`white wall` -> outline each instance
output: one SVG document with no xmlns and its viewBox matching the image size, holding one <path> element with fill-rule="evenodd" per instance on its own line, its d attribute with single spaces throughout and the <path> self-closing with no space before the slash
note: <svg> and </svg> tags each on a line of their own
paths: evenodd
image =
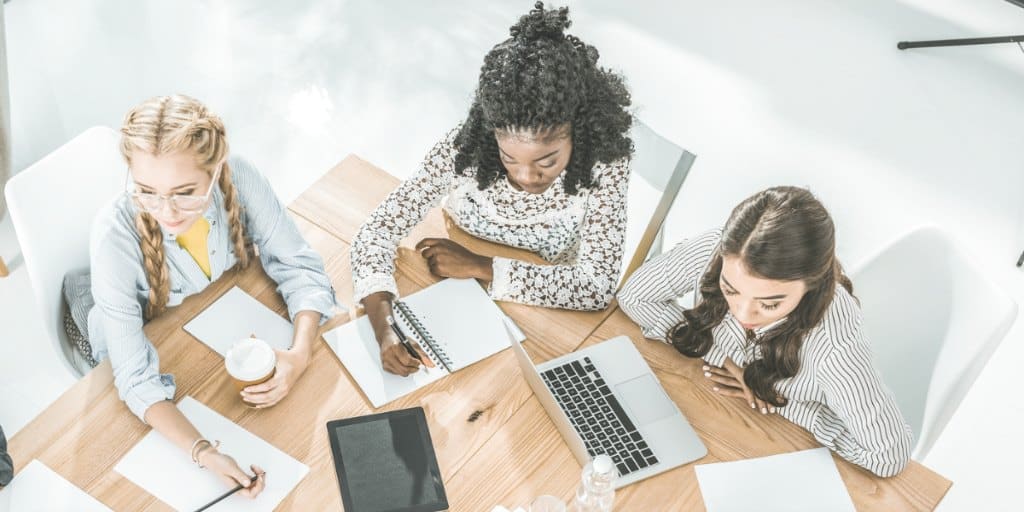
<svg viewBox="0 0 1024 512">
<path fill-rule="evenodd" d="M 699 155 L 668 224 L 667 243 L 722 222 L 735 202 L 768 185 L 809 185 L 830 208 L 838 225 L 840 255 L 853 268 L 887 241 L 926 222 L 944 227 L 1020 302 L 1024 299 L 1024 282 L 1013 264 L 1024 246 L 1024 154 L 1019 123 L 1024 110 L 1024 53 L 1015 44 L 897 51 L 896 41 L 1024 33 L 1024 10 L 999 0 L 835 0 L 826 2 L 733 0 L 632 2 L 592 0 L 572 2 L 574 33 L 601 49 L 603 63 L 627 75 L 639 115 L 657 130 Z M 158 2 L 14 0 L 6 6 L 15 169 L 21 169 L 91 124 L 118 125 L 122 112 L 146 96 L 181 91 L 202 98 L 226 117 L 234 147 L 261 165 L 284 198 L 292 198 L 347 152 L 355 152 L 401 177 L 410 174 L 431 143 L 464 115 L 484 52 L 506 36 L 507 26 L 533 2 L 325 1 L 301 5 L 291 2 Z M 1005 509 L 1017 503 L 1009 462 L 1024 458 L 1018 435 L 1024 409 L 1016 394 L 1024 320 L 1018 322 L 926 463 L 955 482 L 944 509 L 965 509 L 975 496 L 990 496 Z"/>
</svg>

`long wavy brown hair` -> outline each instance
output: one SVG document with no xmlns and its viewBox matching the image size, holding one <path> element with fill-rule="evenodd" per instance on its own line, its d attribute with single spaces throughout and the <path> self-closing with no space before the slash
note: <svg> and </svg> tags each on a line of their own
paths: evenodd
<svg viewBox="0 0 1024 512">
<path fill-rule="evenodd" d="M 218 164 L 224 163 L 218 180 L 229 222 L 229 229 L 239 267 L 247 267 L 250 260 L 242 220 L 242 209 L 231 178 L 231 171 L 227 162 L 228 146 L 223 122 L 196 99 L 182 95 L 154 97 L 143 102 L 127 113 L 122 124 L 120 152 L 130 168 L 132 164 L 131 156 L 134 151 L 141 151 L 157 156 L 186 150 L 194 154 L 198 167 L 212 176 Z M 168 268 L 166 264 L 161 228 L 155 218 L 139 208 L 135 218 L 135 225 L 141 239 L 140 243 L 147 280 L 150 286 L 149 296 L 143 317 L 148 320 L 160 314 L 166 307 L 170 290 Z"/>
<path fill-rule="evenodd" d="M 761 346 L 762 358 L 751 363 L 744 369 L 744 381 L 758 398 L 777 407 L 783 407 L 788 401 L 774 389 L 777 381 L 795 376 L 801 367 L 800 352 L 805 335 L 822 321 L 833 299 L 837 282 L 853 294 L 852 283 L 845 274 L 835 254 L 835 233 L 833 221 L 824 206 L 806 189 L 795 187 L 774 187 L 758 193 L 741 202 L 732 212 L 724 227 L 721 242 L 700 282 L 701 301 L 693 308 L 684 312 L 684 320 L 669 330 L 668 338 L 679 352 L 689 357 L 703 357 L 713 345 L 712 329 L 720 324 L 728 310 L 728 305 L 721 289 L 720 280 L 724 256 L 739 257 L 748 271 L 759 278 L 782 281 L 803 280 L 807 290 L 798 305 L 781 324 L 769 330 L 757 343 Z"/>
</svg>

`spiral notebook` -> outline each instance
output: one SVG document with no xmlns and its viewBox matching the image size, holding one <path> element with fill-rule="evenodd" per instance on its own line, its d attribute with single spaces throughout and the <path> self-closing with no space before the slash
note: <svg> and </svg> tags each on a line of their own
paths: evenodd
<svg viewBox="0 0 1024 512">
<path fill-rule="evenodd" d="M 446 279 L 394 303 L 394 320 L 408 336 L 418 343 L 435 364 L 435 368 L 423 368 L 406 378 L 386 372 L 381 365 L 378 345 L 368 319 L 365 315 L 325 333 L 324 338 L 374 407 L 379 407 L 509 347 L 510 338 L 514 336 L 522 339 L 522 335 L 474 279 Z"/>
</svg>

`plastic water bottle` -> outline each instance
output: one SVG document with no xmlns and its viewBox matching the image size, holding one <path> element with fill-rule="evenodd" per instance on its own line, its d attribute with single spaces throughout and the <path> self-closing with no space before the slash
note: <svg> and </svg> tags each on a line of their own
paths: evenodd
<svg viewBox="0 0 1024 512">
<path fill-rule="evenodd" d="M 615 494 L 615 480 L 617 476 L 617 471 L 613 462 L 609 456 L 603 454 L 597 456 L 588 463 L 582 471 L 581 482 L 577 489 L 572 509 L 573 512 L 611 512 Z"/>
</svg>

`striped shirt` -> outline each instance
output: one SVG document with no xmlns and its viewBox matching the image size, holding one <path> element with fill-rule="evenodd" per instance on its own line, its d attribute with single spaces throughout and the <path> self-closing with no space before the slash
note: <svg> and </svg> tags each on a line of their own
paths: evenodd
<svg viewBox="0 0 1024 512">
<path fill-rule="evenodd" d="M 882 477 L 897 475 L 909 461 L 913 436 L 892 395 L 873 366 L 870 348 L 862 330 L 860 308 L 855 298 L 842 286 L 836 286 L 834 298 L 822 321 L 805 335 L 800 351 L 801 367 L 795 376 L 776 382 L 776 390 L 789 401 L 787 405 L 777 409 L 778 414 L 808 430 L 821 444 L 835 451 L 842 457 Z M 654 258 L 641 267 L 629 280 L 618 295 L 619 305 L 628 316 L 640 325 L 646 337 L 667 342 L 667 331 L 684 319 L 682 302 L 699 300 L 699 282 L 705 273 L 721 239 L 721 230 L 715 230 L 682 242 L 670 251 Z M 709 364 L 721 367 L 727 357 L 743 368 L 761 357 L 759 339 L 784 319 L 755 330 L 754 340 L 748 340 L 740 322 L 727 312 L 721 323 L 712 329 L 713 345 L 703 359 Z"/>
<path fill-rule="evenodd" d="M 157 351 L 143 331 L 143 311 L 147 303 L 150 289 L 139 244 L 140 236 L 134 225 L 136 207 L 127 195 L 122 195 L 97 215 L 92 228 L 90 248 L 91 291 L 95 304 L 88 313 L 89 338 L 96 361 L 110 358 L 116 387 L 120 397 L 134 414 L 144 420 L 145 411 L 156 402 L 173 399 L 176 389 L 173 376 L 161 373 Z M 259 260 L 268 276 L 275 281 L 293 319 L 298 312 L 307 310 L 321 312 L 322 321 L 334 314 L 337 303 L 321 257 L 306 242 L 262 174 L 246 160 L 232 155 L 228 160 L 232 180 L 242 209 L 246 235 L 259 250 Z M 214 187 L 211 202 L 202 217 L 212 226 L 207 239 L 211 276 L 207 276 L 190 253 L 179 245 L 175 235 L 163 232 L 163 244 L 170 284 L 168 307 L 177 306 L 187 297 L 200 292 L 237 263 L 221 187 Z"/>
</svg>

